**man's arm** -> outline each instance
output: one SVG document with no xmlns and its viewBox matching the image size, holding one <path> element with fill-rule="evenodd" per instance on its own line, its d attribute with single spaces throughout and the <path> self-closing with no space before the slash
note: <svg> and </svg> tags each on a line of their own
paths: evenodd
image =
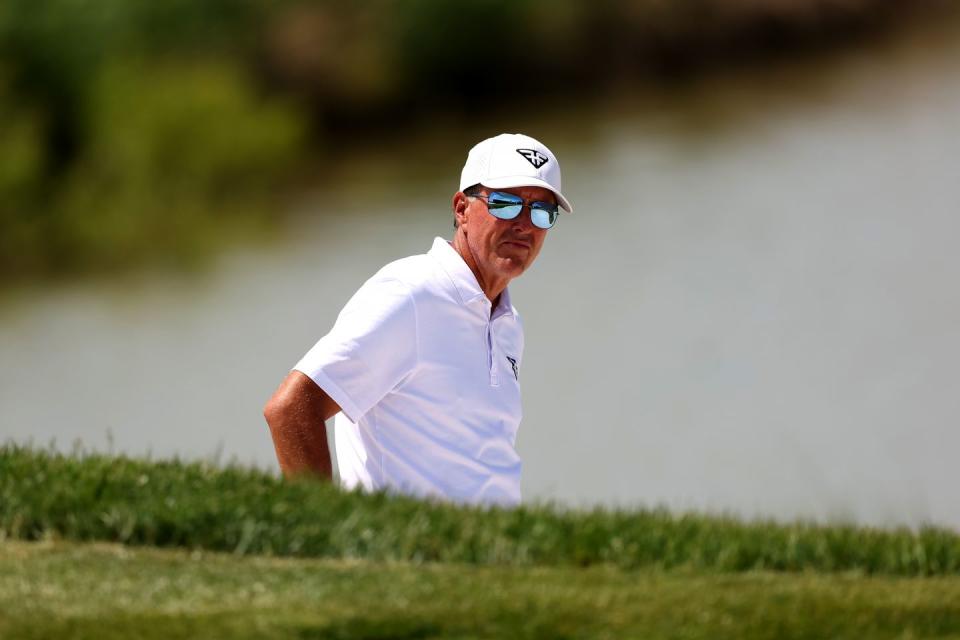
<svg viewBox="0 0 960 640">
<path fill-rule="evenodd" d="M 285 476 L 313 474 L 327 480 L 332 479 L 332 466 L 325 425 L 325 421 L 340 411 L 340 407 L 311 379 L 299 371 L 293 370 L 284 380 L 265 406 L 264 415 L 270 428 L 280 468 Z"/>
</svg>

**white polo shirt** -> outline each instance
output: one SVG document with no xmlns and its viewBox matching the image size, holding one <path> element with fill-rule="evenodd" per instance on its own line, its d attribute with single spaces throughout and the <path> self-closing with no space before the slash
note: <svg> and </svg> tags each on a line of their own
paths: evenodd
<svg viewBox="0 0 960 640">
<path fill-rule="evenodd" d="M 523 352 L 523 327 L 505 289 L 491 315 L 491 305 L 466 263 L 445 239 L 436 238 L 429 253 L 405 258 L 386 265 L 357 291 L 339 315 L 334 327 L 294 366 L 317 383 L 342 409 L 335 422 L 335 447 L 341 481 L 347 488 L 388 489 L 419 496 L 436 496 L 467 503 L 517 504 L 520 500 L 521 461 L 513 445 L 522 414 L 518 374 Z"/>
</svg>

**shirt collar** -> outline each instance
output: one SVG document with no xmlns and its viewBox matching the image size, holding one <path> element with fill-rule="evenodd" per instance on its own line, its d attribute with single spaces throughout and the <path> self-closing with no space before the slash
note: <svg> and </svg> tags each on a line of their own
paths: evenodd
<svg viewBox="0 0 960 640">
<path fill-rule="evenodd" d="M 453 283 L 462 304 L 466 305 L 482 299 L 486 300 L 486 295 L 481 288 L 475 276 L 461 256 L 446 239 L 436 237 L 428 254 L 438 261 Z M 501 315 L 514 315 L 508 286 L 501 294 L 497 308 L 493 312 L 491 318 L 495 318 Z"/>
<path fill-rule="evenodd" d="M 494 320 L 499 317 L 505 315 L 515 317 L 515 310 L 512 305 L 509 289 L 505 288 L 502 292 L 499 299 L 498 305 L 491 315 L 491 320 Z"/>
</svg>

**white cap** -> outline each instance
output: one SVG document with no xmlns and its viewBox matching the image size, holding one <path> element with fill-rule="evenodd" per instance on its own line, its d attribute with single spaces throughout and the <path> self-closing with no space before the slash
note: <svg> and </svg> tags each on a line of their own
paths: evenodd
<svg viewBox="0 0 960 640">
<path fill-rule="evenodd" d="M 559 164 L 554 155 L 547 147 L 532 137 L 521 134 L 504 134 L 481 141 L 471 149 L 461 174 L 460 191 L 477 184 L 493 189 L 532 186 L 546 188 L 554 193 L 560 206 L 572 214 L 572 207 L 567 199 L 561 194 L 561 173 Z"/>
</svg>

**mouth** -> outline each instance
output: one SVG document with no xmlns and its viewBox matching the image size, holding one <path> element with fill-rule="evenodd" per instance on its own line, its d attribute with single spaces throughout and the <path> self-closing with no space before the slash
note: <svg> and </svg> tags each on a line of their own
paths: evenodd
<svg viewBox="0 0 960 640">
<path fill-rule="evenodd" d="M 502 242 L 504 245 L 522 248 L 529 250 L 532 246 L 531 243 L 525 241 L 519 240 L 507 240 Z"/>
</svg>

